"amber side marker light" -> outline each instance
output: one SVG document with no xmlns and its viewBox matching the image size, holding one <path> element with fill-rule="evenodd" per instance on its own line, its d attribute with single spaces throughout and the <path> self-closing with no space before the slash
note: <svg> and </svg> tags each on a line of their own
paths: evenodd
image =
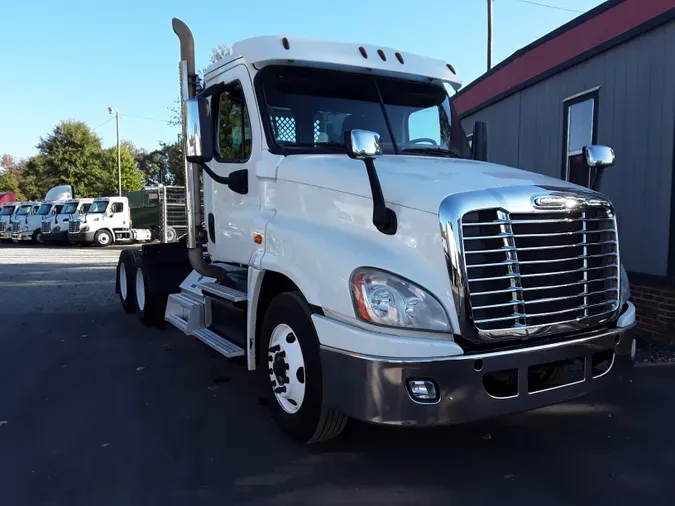
<svg viewBox="0 0 675 506">
<path fill-rule="evenodd" d="M 285 49 L 288 50 L 290 49 L 290 45 L 288 40 L 285 36 L 283 39 L 282 37 L 282 44 Z"/>
<path fill-rule="evenodd" d="M 378 49 L 378 54 L 383 61 L 386 61 L 386 56 L 383 50 L 382 49 Z"/>
<path fill-rule="evenodd" d="M 360 45 L 359 50 L 361 54 L 364 58 L 368 58 L 368 56 L 366 50 L 362 45 L 361 47 Z"/>
<path fill-rule="evenodd" d="M 454 74 L 456 75 L 456 72 L 454 68 L 451 64 L 446 64 L 448 69 Z"/>
<path fill-rule="evenodd" d="M 253 241 L 254 243 L 259 245 L 263 242 L 263 238 L 262 235 L 258 234 L 256 234 L 253 239 Z"/>
<path fill-rule="evenodd" d="M 395 55 L 398 61 L 402 64 L 404 64 L 404 60 L 401 54 L 402 53 L 396 52 Z"/>
</svg>

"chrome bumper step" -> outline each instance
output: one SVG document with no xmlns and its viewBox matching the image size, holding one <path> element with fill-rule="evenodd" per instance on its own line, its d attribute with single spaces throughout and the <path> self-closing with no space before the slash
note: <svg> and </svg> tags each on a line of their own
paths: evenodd
<svg viewBox="0 0 675 506">
<path fill-rule="evenodd" d="M 247 300 L 247 294 L 232 288 L 224 286 L 214 282 L 203 282 L 199 284 L 202 291 L 214 296 L 233 302 L 241 302 Z"/>
</svg>

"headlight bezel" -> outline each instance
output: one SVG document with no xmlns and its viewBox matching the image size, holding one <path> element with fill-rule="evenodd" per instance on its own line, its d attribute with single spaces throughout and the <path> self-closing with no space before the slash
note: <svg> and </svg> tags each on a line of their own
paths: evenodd
<svg viewBox="0 0 675 506">
<path fill-rule="evenodd" d="M 413 282 L 397 274 L 380 268 L 364 266 L 353 270 L 349 280 L 349 288 L 354 312 L 358 320 L 379 327 L 420 332 L 452 333 L 452 328 L 447 311 L 436 296 L 428 290 Z M 395 311 L 390 314 L 388 310 L 385 315 L 378 316 L 375 309 L 371 303 L 374 295 L 378 293 L 385 298 L 387 290 L 394 300 L 387 306 Z M 416 309 L 420 314 L 414 317 L 409 310 L 412 306 L 413 313 Z"/>
</svg>

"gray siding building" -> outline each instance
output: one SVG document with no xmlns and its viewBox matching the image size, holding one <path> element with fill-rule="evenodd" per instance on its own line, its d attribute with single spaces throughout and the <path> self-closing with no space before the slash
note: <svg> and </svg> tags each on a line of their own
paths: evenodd
<svg viewBox="0 0 675 506">
<path fill-rule="evenodd" d="M 519 51 L 462 90 L 454 101 L 462 114 L 465 130 L 471 131 L 476 120 L 487 122 L 489 140 L 488 157 L 490 161 L 541 173 L 589 186 L 589 172 L 583 163 L 580 149 L 587 144 L 606 144 L 616 151 L 616 165 L 606 171 L 600 190 L 610 197 L 617 209 L 622 261 L 628 271 L 643 330 L 661 339 L 675 340 L 675 74 L 675 0 L 610 0 Z"/>
</svg>

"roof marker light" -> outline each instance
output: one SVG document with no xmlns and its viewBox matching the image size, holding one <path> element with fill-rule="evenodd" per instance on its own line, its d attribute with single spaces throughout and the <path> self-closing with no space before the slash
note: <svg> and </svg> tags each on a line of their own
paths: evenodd
<svg viewBox="0 0 675 506">
<path fill-rule="evenodd" d="M 285 37 L 283 37 L 282 40 L 283 47 L 287 50 L 291 49 L 290 48 L 290 45 L 288 39 Z"/>
<path fill-rule="evenodd" d="M 363 57 L 367 59 L 368 57 L 366 50 L 363 46 L 360 46 L 359 49 L 360 52 Z"/>
<path fill-rule="evenodd" d="M 378 54 L 383 61 L 386 61 L 386 56 L 382 49 L 378 49 Z"/>
<path fill-rule="evenodd" d="M 454 68 L 451 64 L 447 64 L 448 69 L 454 74 L 456 75 L 456 72 Z"/>
<path fill-rule="evenodd" d="M 401 64 L 404 64 L 404 61 L 402 56 L 400 52 L 396 52 L 395 55 L 398 60 Z"/>
</svg>

